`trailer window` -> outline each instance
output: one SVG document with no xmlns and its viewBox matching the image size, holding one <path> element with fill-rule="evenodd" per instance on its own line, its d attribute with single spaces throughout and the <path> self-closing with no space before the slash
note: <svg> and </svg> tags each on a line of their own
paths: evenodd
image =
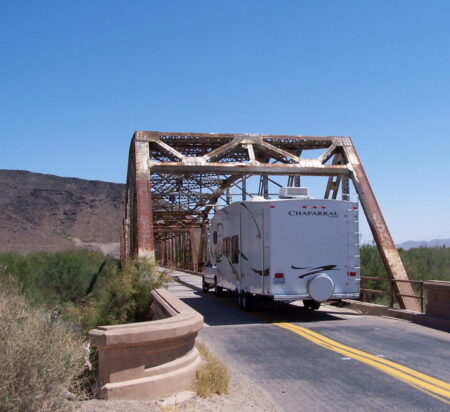
<svg viewBox="0 0 450 412">
<path fill-rule="evenodd" d="M 226 239 L 225 237 L 223 241 L 224 243 L 224 255 L 229 256 L 230 254 L 230 239 L 228 236 Z"/>
<path fill-rule="evenodd" d="M 231 241 L 231 262 L 234 263 L 238 263 L 239 261 L 239 239 L 238 235 L 234 235 L 236 236 L 232 236 Z"/>
</svg>

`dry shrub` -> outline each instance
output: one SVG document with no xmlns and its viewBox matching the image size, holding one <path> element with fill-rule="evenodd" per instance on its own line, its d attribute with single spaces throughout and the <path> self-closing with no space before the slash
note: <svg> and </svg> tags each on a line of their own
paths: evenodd
<svg viewBox="0 0 450 412">
<path fill-rule="evenodd" d="M 77 393 L 77 379 L 84 370 L 84 351 L 80 337 L 71 329 L 70 325 L 61 320 L 57 314 L 38 308 L 32 308 L 23 296 L 19 294 L 15 288 L 2 286 L 0 294 L 0 411 L 59 411 L 73 409 L 74 403 L 67 400 L 69 395 Z"/>
<path fill-rule="evenodd" d="M 229 390 L 229 376 L 228 371 L 225 365 L 208 351 L 203 345 L 197 344 L 197 347 L 203 360 L 202 364 L 198 369 L 196 375 L 196 381 L 194 387 L 194 389 L 199 397 L 206 398 L 214 394 L 228 394 Z"/>
<path fill-rule="evenodd" d="M 145 261 L 132 260 L 125 263 L 120 269 L 119 274 L 109 285 L 112 297 L 108 300 L 107 312 L 111 318 L 107 324 L 112 324 L 116 323 L 121 324 L 131 322 L 148 321 L 151 317 L 151 291 L 164 285 L 169 279 L 166 273 L 157 271 L 153 265 Z M 102 316 L 107 319 L 107 313 Z"/>
</svg>

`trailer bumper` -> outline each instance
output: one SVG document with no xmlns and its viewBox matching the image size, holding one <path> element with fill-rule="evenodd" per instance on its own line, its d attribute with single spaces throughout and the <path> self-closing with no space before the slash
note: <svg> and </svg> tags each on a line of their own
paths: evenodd
<svg viewBox="0 0 450 412">
<path fill-rule="evenodd" d="M 329 300 L 338 299 L 359 299 L 360 295 L 359 291 L 358 293 L 351 293 L 337 294 L 333 294 L 330 298 Z"/>
<path fill-rule="evenodd" d="M 312 299 L 310 295 L 308 294 L 300 294 L 298 295 L 273 295 L 273 300 L 278 301 L 286 301 L 307 300 Z M 361 296 L 359 292 L 357 293 L 348 293 L 334 294 L 327 300 L 346 299 L 357 299 Z"/>
</svg>

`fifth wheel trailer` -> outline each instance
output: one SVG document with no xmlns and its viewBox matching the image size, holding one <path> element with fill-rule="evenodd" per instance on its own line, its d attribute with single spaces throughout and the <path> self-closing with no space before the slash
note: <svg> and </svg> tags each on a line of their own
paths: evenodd
<svg viewBox="0 0 450 412">
<path fill-rule="evenodd" d="M 317 309 L 321 302 L 328 300 L 359 297 L 360 286 L 358 215 L 358 203 L 344 200 L 314 199 L 308 197 L 308 188 L 281 188 L 280 199 L 267 199 L 256 197 L 249 201 L 236 202 L 219 210 L 212 219 L 208 239 L 209 263 L 204 269 L 203 282 L 204 291 L 213 286 L 218 295 L 224 288 L 239 293 L 239 305 L 245 309 L 250 309 L 252 300 L 256 296 L 281 301 L 303 300 L 306 308 Z"/>
</svg>

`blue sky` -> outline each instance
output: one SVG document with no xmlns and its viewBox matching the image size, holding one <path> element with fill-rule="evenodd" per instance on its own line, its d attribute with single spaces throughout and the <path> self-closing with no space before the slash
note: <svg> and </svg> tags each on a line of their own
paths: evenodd
<svg viewBox="0 0 450 412">
<path fill-rule="evenodd" d="M 134 130 L 273 133 L 280 134 L 347 135 L 352 137 L 394 238 L 395 242 L 450 237 L 450 137 L 450 1 L 320 1 L 248 1 L 150 1 L 4 1 L 0 2 L 0 138 L 2 155 L 0 167 L 124 183 L 129 142 Z M 364 240 L 369 238 L 367 227 L 363 226 Z"/>
</svg>

